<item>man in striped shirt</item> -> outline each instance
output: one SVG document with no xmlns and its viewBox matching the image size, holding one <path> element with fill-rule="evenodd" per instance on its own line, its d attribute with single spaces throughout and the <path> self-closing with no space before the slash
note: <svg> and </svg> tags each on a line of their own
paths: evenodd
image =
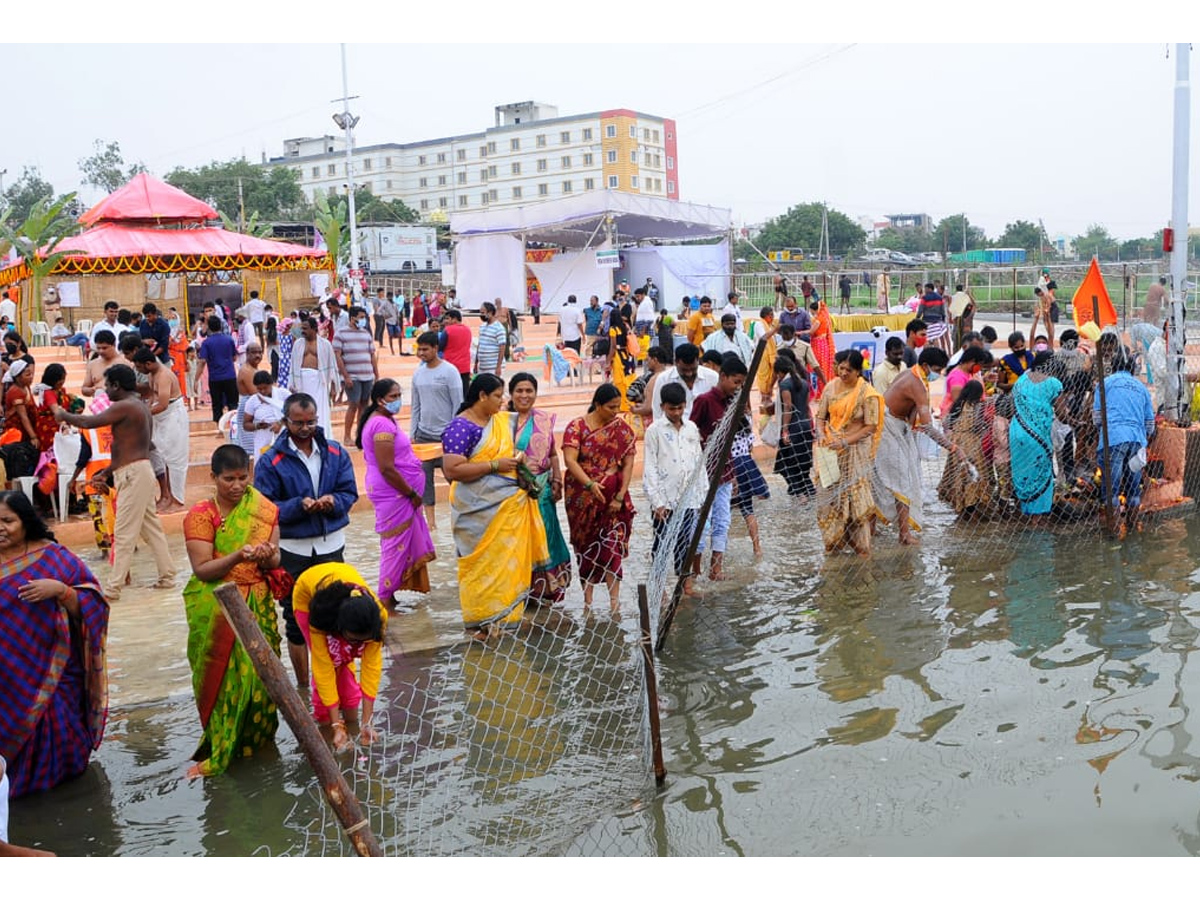
<svg viewBox="0 0 1200 900">
<path fill-rule="evenodd" d="M 481 318 L 483 322 L 479 330 L 474 368 L 474 374 L 489 373 L 501 376 L 504 349 L 507 339 L 505 328 L 497 319 L 496 306 L 490 302 L 484 302 L 481 307 Z"/>
<path fill-rule="evenodd" d="M 356 421 L 369 402 L 372 388 L 378 377 L 376 349 L 369 323 L 369 318 L 364 307 L 350 307 L 349 314 L 350 327 L 336 329 L 332 343 L 337 364 L 347 396 L 348 406 L 345 418 L 342 444 L 351 446 Z"/>
</svg>

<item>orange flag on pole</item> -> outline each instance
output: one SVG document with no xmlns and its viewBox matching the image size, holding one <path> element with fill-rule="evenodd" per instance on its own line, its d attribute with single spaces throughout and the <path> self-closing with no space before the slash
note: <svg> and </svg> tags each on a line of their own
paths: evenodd
<svg viewBox="0 0 1200 900">
<path fill-rule="evenodd" d="M 1099 310 L 1098 327 L 1117 324 L 1118 318 L 1117 313 L 1106 288 L 1096 257 L 1093 258 L 1086 275 L 1073 297 L 1073 315 L 1076 326 L 1081 328 L 1084 324 L 1097 318 L 1093 315 L 1093 297 L 1097 298 Z"/>
</svg>

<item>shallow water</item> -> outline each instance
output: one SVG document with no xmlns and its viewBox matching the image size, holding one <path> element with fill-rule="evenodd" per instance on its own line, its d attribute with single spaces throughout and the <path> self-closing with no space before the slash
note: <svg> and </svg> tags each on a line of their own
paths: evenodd
<svg viewBox="0 0 1200 900">
<path fill-rule="evenodd" d="M 885 532 L 867 565 L 847 558 L 824 564 L 811 508 L 793 505 L 772 478 L 775 496 L 760 507 L 768 559 L 755 568 L 741 525 L 735 522 L 731 558 L 734 580 L 682 606 L 658 663 L 667 781 L 660 792 L 595 811 L 595 826 L 564 849 L 586 855 L 947 854 L 1192 854 L 1200 850 L 1200 747 L 1191 747 L 1189 711 L 1200 670 L 1190 665 L 1200 611 L 1200 520 L 1170 519 L 1121 545 L 1093 534 L 997 536 L 955 528 L 947 515 L 935 515 L 919 550 L 901 550 Z M 185 654 L 186 628 L 178 592 L 129 591 L 113 612 L 110 641 L 112 708 L 107 737 L 84 778 L 12 805 L 12 837 L 69 854 L 190 855 L 321 852 L 333 849 L 307 839 L 295 824 L 319 815 L 308 769 L 286 725 L 280 727 L 277 752 L 238 762 L 224 777 L 187 783 L 182 776 L 199 736 Z M 383 694 L 393 697 L 436 667 L 439 651 L 460 634 L 448 523 L 441 522 L 432 598 L 401 619 L 405 653 L 394 652 Z M 378 553 L 369 517 L 357 516 L 348 558 L 373 579 Z M 626 583 L 645 574 L 647 547 L 636 539 Z M 154 579 L 148 554 L 138 553 L 134 581 Z M 568 601 L 568 616 L 578 612 L 578 588 Z"/>
</svg>

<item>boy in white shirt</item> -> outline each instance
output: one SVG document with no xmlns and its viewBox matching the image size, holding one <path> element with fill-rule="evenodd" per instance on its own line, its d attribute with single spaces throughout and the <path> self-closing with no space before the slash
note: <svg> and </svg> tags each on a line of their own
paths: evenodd
<svg viewBox="0 0 1200 900">
<path fill-rule="evenodd" d="M 248 398 L 244 410 L 243 427 L 254 434 L 254 451 L 252 463 L 272 446 L 283 426 L 283 406 L 289 394 L 275 387 L 270 371 L 257 371 L 253 377 L 253 382 L 256 392 Z"/>
<path fill-rule="evenodd" d="M 653 557 L 657 557 L 662 542 L 667 539 L 667 528 L 674 514 L 681 509 L 681 522 L 672 547 L 675 575 L 683 578 L 686 553 L 695 527 L 697 512 L 701 504 L 701 490 L 705 480 L 703 473 L 696 476 L 702 465 L 703 449 L 698 428 L 685 414 L 688 394 L 681 383 L 663 384 L 661 392 L 661 405 L 663 416 L 648 427 L 645 434 L 643 487 L 651 508 L 654 533 Z M 684 595 L 692 595 L 692 575 L 688 573 L 684 582 Z"/>
</svg>

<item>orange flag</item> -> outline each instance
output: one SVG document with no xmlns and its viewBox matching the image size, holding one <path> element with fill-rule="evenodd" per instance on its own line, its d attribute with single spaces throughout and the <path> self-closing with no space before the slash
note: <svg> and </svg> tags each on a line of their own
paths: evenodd
<svg viewBox="0 0 1200 900">
<path fill-rule="evenodd" d="M 1095 257 L 1094 256 L 1086 275 L 1073 297 L 1073 316 L 1077 327 L 1094 320 L 1092 297 L 1097 298 L 1099 309 L 1098 326 L 1115 325 L 1118 320 L 1117 313 L 1109 295 Z"/>
</svg>

